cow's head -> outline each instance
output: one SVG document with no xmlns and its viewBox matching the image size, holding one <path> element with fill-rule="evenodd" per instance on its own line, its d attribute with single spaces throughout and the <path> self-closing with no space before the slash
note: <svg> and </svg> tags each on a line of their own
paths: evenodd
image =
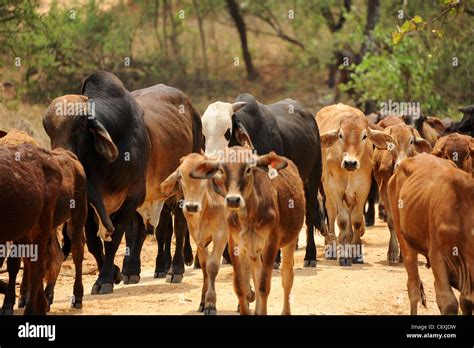
<svg viewBox="0 0 474 348">
<path fill-rule="evenodd" d="M 470 136 L 455 133 L 448 135 L 441 138 L 437 141 L 433 149 L 432 154 L 438 157 L 450 160 L 455 163 L 457 167 L 469 173 L 472 173 L 472 163 L 471 158 L 474 154 L 474 138 L 470 137 Z"/>
<path fill-rule="evenodd" d="M 266 171 L 273 170 L 279 171 L 287 166 L 287 161 L 273 152 L 260 156 L 255 156 L 249 148 L 233 147 L 226 151 L 226 156 L 222 161 L 210 160 L 203 161 L 189 174 L 194 178 L 207 179 L 212 178 L 214 190 L 219 194 L 225 197 L 225 207 L 229 210 L 239 210 L 245 208 L 247 203 L 252 196 L 254 187 L 254 175 L 255 171 L 260 170 Z"/>
<path fill-rule="evenodd" d="M 231 137 L 235 136 L 240 143 L 245 142 L 248 135 L 242 125 L 239 124 L 237 119 L 233 118 L 234 114 L 247 104 L 245 102 L 227 103 L 218 101 L 209 105 L 203 115 L 202 119 L 202 131 L 205 138 L 205 155 L 214 157 L 221 153 L 224 149 L 228 147 Z"/>
<path fill-rule="evenodd" d="M 81 159 L 85 148 L 91 143 L 95 150 L 109 162 L 115 161 L 118 155 L 118 150 L 109 133 L 101 123 L 95 116 L 94 104 L 89 102 L 87 97 L 82 95 L 65 95 L 54 99 L 48 108 L 43 119 L 43 125 L 51 140 L 51 144 L 52 148 L 62 147 L 74 153 Z"/>
<path fill-rule="evenodd" d="M 360 168 L 360 161 L 366 149 L 366 143 L 369 139 L 378 149 L 387 149 L 387 143 L 394 143 L 393 138 L 387 133 L 369 128 L 367 119 L 362 119 L 353 115 L 349 115 L 342 120 L 338 129 L 321 134 L 321 147 L 339 146 L 342 153 L 341 167 L 349 171 L 353 171 Z"/>
<path fill-rule="evenodd" d="M 418 153 L 431 151 L 431 146 L 428 141 L 422 138 L 419 134 L 413 127 L 402 124 L 388 127 L 383 131 L 392 136 L 394 143 L 388 143 L 387 150 L 391 155 L 393 160 L 394 168 L 397 169 L 401 161 Z"/>
<path fill-rule="evenodd" d="M 207 181 L 193 178 L 189 175 L 196 166 L 207 159 L 201 154 L 193 153 L 181 158 L 179 167 L 164 181 L 162 182 L 160 187 L 162 192 L 166 197 L 170 197 L 179 193 L 182 192 L 183 196 L 183 212 L 192 214 L 201 213 L 203 201 L 207 191 Z"/>
</svg>

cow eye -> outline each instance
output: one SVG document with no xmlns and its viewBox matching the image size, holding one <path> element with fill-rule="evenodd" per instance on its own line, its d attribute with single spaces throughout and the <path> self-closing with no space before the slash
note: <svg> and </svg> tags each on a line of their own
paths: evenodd
<svg viewBox="0 0 474 348">
<path fill-rule="evenodd" d="M 229 130 L 228 128 L 224 135 L 226 139 L 226 140 L 230 140 L 231 135 L 231 131 L 229 127 Z"/>
<path fill-rule="evenodd" d="M 414 144 L 414 140 L 412 138 L 410 141 L 410 145 L 413 145 Z"/>
<path fill-rule="evenodd" d="M 343 136 L 341 132 L 339 135 L 340 140 L 341 139 L 343 139 Z"/>
<path fill-rule="evenodd" d="M 362 138 L 364 141 L 367 137 L 367 136 L 365 133 Z"/>
</svg>

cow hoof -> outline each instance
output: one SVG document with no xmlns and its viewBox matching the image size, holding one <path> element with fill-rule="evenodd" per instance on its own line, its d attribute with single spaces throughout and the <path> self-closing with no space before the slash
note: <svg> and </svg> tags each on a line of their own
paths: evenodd
<svg viewBox="0 0 474 348">
<path fill-rule="evenodd" d="M 82 309 L 82 302 L 75 302 L 71 303 L 71 308 L 74 309 Z"/>
<path fill-rule="evenodd" d="M 24 297 L 20 297 L 19 300 L 18 304 L 18 308 L 25 308 L 28 303 L 28 299 Z"/>
<path fill-rule="evenodd" d="M 273 267 L 274 270 L 276 270 L 280 269 L 280 263 L 276 262 L 274 262 Z"/>
<path fill-rule="evenodd" d="M 307 267 L 316 267 L 317 262 L 315 261 L 317 260 L 304 260 L 304 265 L 302 266 Z"/>
<path fill-rule="evenodd" d="M 99 293 L 100 285 L 98 284 L 94 284 L 91 290 L 91 295 L 97 295 Z"/>
<path fill-rule="evenodd" d="M 199 306 L 198 310 L 196 311 L 201 313 L 204 312 L 204 305 L 205 307 L 204 303 L 201 303 Z"/>
<path fill-rule="evenodd" d="M 204 309 L 203 313 L 205 314 L 203 315 L 217 315 L 217 311 L 216 308 L 213 308 L 212 307 Z"/>
<path fill-rule="evenodd" d="M 168 274 L 166 277 L 166 282 L 169 283 L 181 283 L 183 279 L 183 275 L 181 274 Z"/>
<path fill-rule="evenodd" d="M 114 266 L 114 284 L 120 284 L 120 283 L 122 280 L 122 273 L 120 272 L 120 268 L 118 266 Z"/>
<path fill-rule="evenodd" d="M 337 256 L 335 255 L 325 255 L 325 259 L 328 260 L 337 260 Z"/>
<path fill-rule="evenodd" d="M 0 315 L 13 315 L 14 313 L 13 309 L 9 308 L 3 308 L 1 309 L 0 310 Z"/>
<path fill-rule="evenodd" d="M 160 271 L 162 272 L 155 272 L 154 274 L 154 278 L 165 278 L 167 274 L 165 271 Z"/>
<path fill-rule="evenodd" d="M 129 283 L 129 276 L 124 274 L 122 274 L 122 280 L 124 285 L 130 284 Z"/>
<path fill-rule="evenodd" d="M 110 283 L 104 283 L 100 285 L 99 294 L 108 294 L 113 293 L 114 284 Z"/>
<path fill-rule="evenodd" d="M 351 258 L 341 257 L 339 259 L 339 265 L 342 266 L 352 266 L 352 260 Z"/>
<path fill-rule="evenodd" d="M 388 255 L 387 260 L 388 260 L 388 264 L 391 265 L 398 265 L 400 260 L 399 259 L 398 255 Z"/>
<path fill-rule="evenodd" d="M 127 275 L 123 274 L 122 276 L 123 280 L 123 284 L 127 285 L 130 284 L 135 284 L 139 283 L 140 279 L 140 275 Z"/>
<path fill-rule="evenodd" d="M 363 257 L 355 257 L 353 258 L 352 259 L 352 263 L 355 264 L 363 264 L 364 262 Z"/>
</svg>

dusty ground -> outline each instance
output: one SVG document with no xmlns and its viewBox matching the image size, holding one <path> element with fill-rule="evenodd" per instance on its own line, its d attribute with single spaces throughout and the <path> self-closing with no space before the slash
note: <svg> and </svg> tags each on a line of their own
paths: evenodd
<svg viewBox="0 0 474 348">
<path fill-rule="evenodd" d="M 340 314 L 344 315 L 383 314 L 409 314 L 409 305 L 406 284 L 406 273 L 403 265 L 389 266 L 386 261 L 386 256 L 389 234 L 385 223 L 377 221 L 375 227 L 368 228 L 363 238 L 365 264 L 341 268 L 336 261 L 324 260 L 323 238 L 317 236 L 318 254 L 318 264 L 316 268 L 303 268 L 305 233 L 300 234 L 299 248 L 296 252 L 295 277 L 292 295 L 292 314 Z M 138 285 L 116 285 L 112 295 L 90 295 L 90 291 L 97 274 L 93 257 L 87 251 L 84 266 L 84 281 L 85 293 L 83 310 L 71 310 L 69 303 L 72 292 L 74 269 L 73 263 L 69 260 L 64 263 L 56 288 L 55 299 L 50 314 L 172 314 L 201 315 L 196 312 L 200 301 L 200 292 L 202 281 L 202 271 L 187 267 L 182 284 L 167 284 L 164 279 L 153 279 L 154 263 L 157 249 L 155 239 L 148 237 L 142 253 L 142 279 Z M 222 265 L 217 280 L 217 308 L 219 314 L 236 314 L 237 300 L 232 287 L 232 266 Z M 428 302 L 428 310 L 420 307 L 419 314 L 439 314 L 435 300 L 432 272 L 424 266 L 424 258 L 420 257 L 420 276 L 424 283 Z M 280 314 L 283 295 L 279 271 L 274 271 L 268 309 L 269 314 Z M 123 245 L 116 256 L 116 264 L 121 266 L 125 249 Z M 2 274 L 0 278 L 5 279 L 6 274 Z M 18 309 L 14 314 L 21 314 Z"/>
</svg>

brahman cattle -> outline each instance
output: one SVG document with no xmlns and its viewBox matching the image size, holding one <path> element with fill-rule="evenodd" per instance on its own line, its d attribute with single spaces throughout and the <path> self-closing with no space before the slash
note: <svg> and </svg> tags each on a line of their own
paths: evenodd
<svg viewBox="0 0 474 348">
<path fill-rule="evenodd" d="M 460 122 L 454 122 L 451 126 L 446 129 L 446 133 L 451 133 L 456 132 L 469 135 L 474 138 L 474 105 L 470 105 L 458 110 L 464 114 Z"/>
<path fill-rule="evenodd" d="M 199 263 L 203 273 L 203 283 L 201 300 L 198 311 L 208 314 L 216 314 L 216 301 L 215 280 L 219 270 L 220 260 L 227 242 L 227 233 L 224 210 L 224 199 L 214 192 L 211 181 L 192 178 L 190 174 L 206 157 L 199 154 L 193 153 L 181 159 L 181 164 L 161 185 L 162 192 L 169 196 L 182 193 L 183 197 L 182 205 L 190 233 L 197 246 L 197 252 Z M 207 247 L 210 242 L 214 243 L 210 256 Z"/>
<path fill-rule="evenodd" d="M 323 165 L 323 184 L 326 195 L 326 208 L 328 213 L 329 229 L 329 235 L 326 253 L 333 255 L 340 251 L 340 265 L 350 265 L 354 262 L 363 262 L 361 240 L 365 230 L 363 209 L 370 189 L 373 163 L 371 158 L 373 145 L 381 149 L 387 148 L 387 143 L 394 143 L 393 139 L 389 134 L 369 128 L 367 119 L 360 110 L 343 104 L 338 104 L 325 107 L 318 112 L 315 117 L 321 132 L 321 140 Z M 335 250 L 335 224 L 336 218 L 340 230 L 339 242 L 343 245 Z"/>
<path fill-rule="evenodd" d="M 74 154 L 61 148 L 51 151 L 51 154 L 61 167 L 62 173 L 62 180 L 59 194 L 54 212 L 53 223 L 53 228 L 57 228 L 66 223 L 63 229 L 64 239 L 70 242 L 72 249 L 72 255 L 75 267 L 74 296 L 71 303 L 72 308 L 82 308 L 83 289 L 82 278 L 82 264 L 84 253 L 84 228 L 87 212 L 86 183 L 86 179 L 83 167 Z M 13 129 L 0 138 L 0 146 L 15 146 L 23 144 L 31 144 L 39 146 L 35 139 L 24 132 L 16 129 Z M 49 269 L 46 289 L 45 292 L 48 302 L 48 309 L 53 302 L 54 292 L 54 288 L 60 269 L 61 263 L 53 263 L 58 267 Z M 28 303 L 29 297 L 28 268 L 25 267 L 24 273 L 21 285 L 19 304 L 19 308 L 23 308 Z M 53 247 L 59 247 L 57 244 L 53 243 Z"/>
<path fill-rule="evenodd" d="M 474 175 L 473 167 L 474 169 L 474 140 L 471 136 L 458 134 L 459 133 L 453 133 L 440 138 L 435 145 L 433 149 L 432 154 L 439 157 L 453 161 L 458 168 Z"/>
<path fill-rule="evenodd" d="M 431 151 L 431 146 L 425 139 L 421 138 L 418 132 L 410 126 L 401 123 L 396 125 L 385 128 L 384 132 L 391 135 L 394 140 L 394 144 L 389 144 L 388 148 L 384 150 L 379 149 L 375 149 L 373 154 L 374 164 L 373 173 L 378 186 L 381 200 L 386 209 L 387 221 L 390 234 L 390 241 L 387 256 L 388 264 L 393 265 L 399 263 L 399 247 L 395 231 L 393 225 L 387 194 L 387 186 L 390 178 L 402 161 L 419 153 Z"/>
<path fill-rule="evenodd" d="M 316 248 L 314 240 L 314 226 L 325 235 L 326 231 L 322 212 L 323 208 L 319 206 L 317 197 L 320 186 L 322 169 L 320 144 L 318 127 L 312 114 L 308 111 L 298 102 L 292 99 L 285 99 L 274 104 L 266 105 L 260 104 L 251 94 L 245 93 L 238 96 L 233 104 L 218 102 L 209 105 L 202 118 L 203 128 L 203 135 L 205 139 L 205 153 L 209 156 L 217 155 L 228 146 L 250 144 L 260 156 L 273 151 L 280 155 L 285 156 L 294 162 L 305 185 L 307 240 L 306 253 L 304 259 L 304 267 L 316 267 Z M 275 267 L 278 268 L 278 259 Z"/>
<path fill-rule="evenodd" d="M 96 260 L 101 272 L 92 289 L 93 295 L 113 292 L 113 282 L 120 282 L 119 268 L 114 265 L 114 257 L 124 233 L 133 229 L 132 222 L 138 209 L 144 221 L 157 226 L 165 197 L 160 191 L 160 183 L 178 166 L 179 158 L 191 152 L 200 150 L 201 130 L 200 118 L 185 95 L 179 90 L 163 85 L 158 85 L 136 91 L 131 95 L 115 75 L 107 72 L 97 72 L 88 76 L 82 85 L 82 95 L 68 95 L 57 98 L 51 103 L 43 120 L 44 127 L 50 137 L 53 148 L 62 147 L 75 153 L 83 165 L 87 176 L 87 198 L 93 208 L 90 215 L 95 211 L 99 218 L 98 225 L 93 217 L 89 217 L 86 225 L 87 243 Z M 185 222 L 178 208 L 175 215 L 182 217 L 176 227 L 178 257 L 174 258 L 170 273 L 170 282 L 176 275 L 181 281 L 184 268 L 182 251 Z M 97 229 L 105 244 L 96 235 Z M 140 228 L 144 230 L 143 221 Z"/>
<path fill-rule="evenodd" d="M 290 296 L 294 274 L 294 253 L 298 235 L 302 227 L 305 215 L 305 203 L 303 183 L 296 166 L 291 160 L 277 155 L 273 152 L 257 157 L 249 148 L 235 147 L 225 150 L 221 160 L 203 160 L 190 174 L 192 178 L 211 179 L 212 188 L 224 198 L 226 221 L 229 233 L 229 248 L 234 274 L 234 289 L 238 298 L 240 314 L 250 314 L 249 306 L 250 288 L 250 274 L 252 274 L 256 292 L 256 303 L 255 314 L 264 316 L 267 312 L 267 300 L 270 289 L 272 268 L 278 249 L 282 247 L 282 268 L 281 273 L 284 292 L 284 302 L 282 314 L 287 315 L 291 314 L 290 305 Z"/>
<path fill-rule="evenodd" d="M 420 155 L 404 160 L 390 180 L 388 186 L 388 194 L 392 211 L 394 225 L 399 241 L 404 263 L 408 276 L 408 292 L 410 303 L 410 314 L 417 315 L 417 306 L 420 299 L 426 307 L 426 299 L 418 271 L 418 254 L 425 256 L 433 270 L 436 299 L 441 314 L 458 314 L 458 302 L 452 290 L 452 286 L 460 292 L 460 306 L 463 313 L 472 315 L 474 296 L 474 234 L 474 180 L 471 175 L 460 170 L 450 161 L 427 154 Z"/>
<path fill-rule="evenodd" d="M 57 268 L 56 264 L 60 261 L 59 248 L 54 245 L 58 243 L 53 227 L 53 221 L 57 199 L 61 189 L 62 173 L 60 165 L 51 152 L 30 144 L 15 146 L 0 146 L 0 243 L 13 242 L 17 246 L 23 245 L 25 250 L 30 250 L 30 255 L 22 255 L 26 266 L 29 270 L 30 298 L 25 310 L 25 314 L 46 314 L 47 302 L 43 287 L 43 281 L 48 272 Z M 5 314 L 13 314 L 13 308 L 15 301 L 15 283 L 21 260 L 20 255 L 8 256 L 7 263 L 9 278 L 8 287 L 1 312 Z"/>
</svg>

